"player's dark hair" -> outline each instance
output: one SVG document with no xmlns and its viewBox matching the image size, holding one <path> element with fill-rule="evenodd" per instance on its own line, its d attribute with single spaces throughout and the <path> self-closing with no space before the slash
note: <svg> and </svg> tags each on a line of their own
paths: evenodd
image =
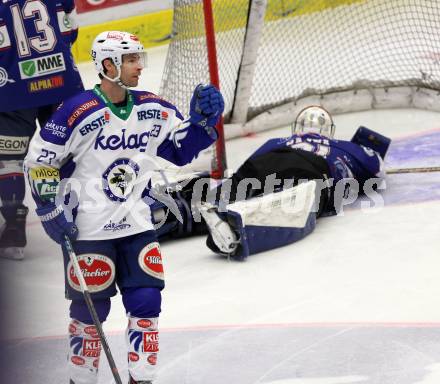
<svg viewBox="0 0 440 384">
<path fill-rule="evenodd" d="M 102 65 L 102 66 L 104 74 L 107 74 L 108 71 L 104 65 Z M 103 62 L 100 64 L 104 64 L 102 63 L 106 60 L 110 60 L 113 64 L 113 60 L 110 58 L 105 58 L 105 59 L 101 61 Z M 105 77 L 100 73 L 98 73 L 99 78 L 102 80 Z"/>
</svg>

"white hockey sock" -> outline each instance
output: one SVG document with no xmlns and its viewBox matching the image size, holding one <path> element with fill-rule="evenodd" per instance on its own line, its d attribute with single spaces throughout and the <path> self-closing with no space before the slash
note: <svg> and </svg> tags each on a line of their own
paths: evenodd
<svg viewBox="0 0 440 384">
<path fill-rule="evenodd" d="M 128 349 L 128 369 L 131 377 L 137 381 L 153 381 L 156 375 L 156 367 L 157 357 L 159 350 L 158 318 L 140 318 L 129 316 L 129 321 L 126 333 L 126 338 Z"/>
<path fill-rule="evenodd" d="M 74 319 L 73 318 L 69 326 L 69 344 L 68 363 L 70 379 L 76 384 L 96 384 L 101 350 L 101 345 L 95 325 L 88 325 Z"/>
</svg>

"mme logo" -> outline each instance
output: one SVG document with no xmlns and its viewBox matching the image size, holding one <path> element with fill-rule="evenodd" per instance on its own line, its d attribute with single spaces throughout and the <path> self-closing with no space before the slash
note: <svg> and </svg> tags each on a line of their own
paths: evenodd
<svg viewBox="0 0 440 384">
<path fill-rule="evenodd" d="M 25 61 L 19 62 L 19 67 L 21 79 L 27 79 L 31 78 L 45 75 L 58 72 L 65 71 L 66 68 L 64 58 L 62 53 L 59 53 L 42 57 Z"/>
</svg>

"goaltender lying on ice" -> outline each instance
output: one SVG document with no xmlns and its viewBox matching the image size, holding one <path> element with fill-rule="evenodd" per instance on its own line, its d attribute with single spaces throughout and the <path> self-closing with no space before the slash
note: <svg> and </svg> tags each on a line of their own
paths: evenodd
<svg viewBox="0 0 440 384">
<path fill-rule="evenodd" d="M 321 107 L 309 106 L 299 113 L 292 127 L 292 135 L 285 138 L 274 138 L 264 144 L 228 179 L 223 180 L 216 188 L 208 188 L 214 182 L 205 175 L 198 175 L 189 180 L 172 185 L 165 181 L 176 208 L 170 210 L 173 214 L 167 214 L 170 204 L 160 198 L 153 205 L 153 214 L 160 237 L 172 238 L 208 232 L 207 245 L 212 251 L 241 260 L 249 255 L 295 242 L 310 234 L 315 228 L 317 218 L 341 213 L 344 205 L 353 203 L 359 194 L 365 194 L 374 202 L 380 199 L 377 190 L 385 189 L 383 161 L 391 140 L 365 127 L 359 127 L 350 142 L 333 139 L 335 126 L 329 113 Z"/>
</svg>

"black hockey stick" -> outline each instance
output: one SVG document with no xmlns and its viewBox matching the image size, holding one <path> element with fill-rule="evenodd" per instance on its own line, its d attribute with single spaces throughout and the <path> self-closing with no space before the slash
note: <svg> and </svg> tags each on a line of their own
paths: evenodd
<svg viewBox="0 0 440 384">
<path fill-rule="evenodd" d="M 412 173 L 419 173 L 436 172 L 440 172 L 440 167 L 420 167 L 418 168 L 398 168 L 390 169 L 386 170 L 386 174 L 393 174 Z"/>
<path fill-rule="evenodd" d="M 102 326 L 93 303 L 89 290 L 84 278 L 75 253 L 70 240 L 65 234 L 64 243 L 73 266 L 75 274 L 78 279 L 82 293 L 98 333 L 101 344 L 105 353 L 114 378 L 116 383 L 117 384 L 122 384 L 120 376 L 102 328 Z"/>
</svg>

